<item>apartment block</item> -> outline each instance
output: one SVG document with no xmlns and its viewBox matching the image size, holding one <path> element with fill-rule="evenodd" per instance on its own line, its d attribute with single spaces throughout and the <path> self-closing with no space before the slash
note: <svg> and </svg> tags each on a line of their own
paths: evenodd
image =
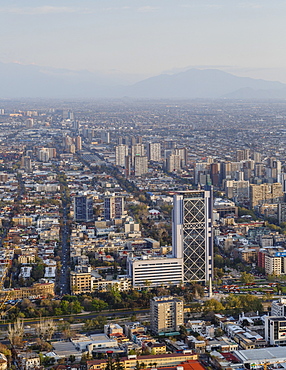
<svg viewBox="0 0 286 370">
<path fill-rule="evenodd" d="M 177 298 L 170 296 L 165 297 L 153 297 L 150 301 L 150 305 L 151 329 L 154 333 L 158 334 L 162 333 L 167 333 L 179 331 L 180 327 L 184 324 L 184 312 L 183 301 Z"/>
</svg>

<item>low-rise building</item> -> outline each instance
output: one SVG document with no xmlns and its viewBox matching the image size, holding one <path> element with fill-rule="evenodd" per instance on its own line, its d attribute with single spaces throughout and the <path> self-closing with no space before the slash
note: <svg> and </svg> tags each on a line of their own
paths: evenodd
<svg viewBox="0 0 286 370">
<path fill-rule="evenodd" d="M 128 269 L 128 274 L 132 280 L 133 287 L 138 287 L 159 286 L 163 285 L 165 286 L 182 284 L 183 280 L 183 263 L 181 258 L 157 257 L 152 257 L 144 256 L 142 257 L 128 257 L 127 263 Z"/>
<path fill-rule="evenodd" d="M 147 368 L 151 364 L 156 364 L 156 368 L 163 367 L 168 367 L 179 366 L 182 362 L 192 360 L 198 360 L 198 355 L 188 351 L 188 353 L 177 353 L 158 355 L 154 355 L 142 356 L 138 357 L 135 355 L 130 356 L 121 358 L 121 362 L 124 367 L 124 370 L 133 370 L 136 366 L 137 362 L 145 365 L 143 366 Z M 95 360 L 87 361 L 87 370 L 100 370 L 106 367 L 106 359 L 101 360 Z"/>
</svg>

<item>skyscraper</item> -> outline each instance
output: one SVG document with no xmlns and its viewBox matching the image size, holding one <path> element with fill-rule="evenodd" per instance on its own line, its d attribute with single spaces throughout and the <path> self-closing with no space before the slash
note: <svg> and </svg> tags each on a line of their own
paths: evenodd
<svg viewBox="0 0 286 370">
<path fill-rule="evenodd" d="M 173 222 L 172 226 L 173 248 L 174 257 L 183 258 L 184 270 L 184 282 L 196 281 L 208 282 L 213 274 L 213 242 L 212 219 L 212 207 L 213 203 L 212 194 L 212 189 L 208 190 L 195 190 L 180 192 L 174 195 Z"/>
</svg>

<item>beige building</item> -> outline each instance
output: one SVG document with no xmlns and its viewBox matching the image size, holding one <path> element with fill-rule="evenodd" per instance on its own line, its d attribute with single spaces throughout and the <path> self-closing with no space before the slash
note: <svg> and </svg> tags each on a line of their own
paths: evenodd
<svg viewBox="0 0 286 370">
<path fill-rule="evenodd" d="M 170 354 L 153 355 L 143 356 L 138 357 L 135 355 L 127 357 L 129 358 L 122 357 L 121 362 L 125 370 L 132 370 L 136 367 L 137 363 L 143 364 L 146 368 L 150 367 L 150 363 L 156 363 L 156 368 L 163 367 L 179 366 L 182 362 L 190 360 L 198 360 L 198 355 L 193 353 L 189 353 L 185 354 L 181 353 L 172 353 Z M 87 361 L 87 370 L 100 370 L 106 367 L 106 358 L 101 360 L 95 360 Z"/>
<path fill-rule="evenodd" d="M 78 272 L 72 271 L 70 274 L 70 283 L 72 294 L 88 293 L 92 292 L 93 287 L 92 286 L 91 272 Z"/>
<path fill-rule="evenodd" d="M 12 223 L 13 221 L 14 225 L 31 226 L 33 221 L 33 218 L 32 217 L 24 216 L 19 217 L 21 216 L 17 217 L 13 217 L 12 219 Z"/>
<path fill-rule="evenodd" d="M 105 292 L 114 288 L 119 291 L 128 291 L 130 290 L 132 286 L 132 282 L 130 278 L 129 278 L 121 277 L 123 278 L 119 278 L 116 280 L 94 279 L 92 283 L 93 289 L 94 290 Z"/>
<path fill-rule="evenodd" d="M 128 146 L 126 145 L 121 144 L 115 147 L 115 164 L 118 166 L 125 167 L 125 159 L 128 155 Z"/>
<path fill-rule="evenodd" d="M 154 297 L 150 300 L 150 304 L 151 330 L 157 334 L 161 333 L 179 331 L 180 327 L 184 324 L 184 312 L 183 301 L 177 298 L 170 296 L 165 297 Z"/>
<path fill-rule="evenodd" d="M 251 208 L 253 208 L 259 205 L 266 203 L 273 204 L 282 202 L 284 194 L 283 193 L 282 184 L 280 183 L 275 183 L 271 184 L 263 184 L 259 185 L 253 184 L 250 185 L 250 204 Z"/>
<path fill-rule="evenodd" d="M 286 273 L 286 264 L 285 266 L 286 261 L 286 257 L 265 255 L 265 273 L 268 275 L 274 275 L 278 276 Z"/>
<path fill-rule="evenodd" d="M 167 158 L 166 163 L 166 168 L 168 172 L 179 171 L 181 170 L 181 159 L 180 155 L 176 154 L 172 154 Z"/>
<path fill-rule="evenodd" d="M 22 353 L 18 355 L 18 363 L 20 366 L 18 367 L 22 370 L 30 370 L 39 368 L 41 364 L 39 355 L 35 353 Z"/>
<path fill-rule="evenodd" d="M 5 297 L 10 297 L 7 299 L 18 299 L 29 298 L 33 297 L 36 298 L 40 297 L 42 298 L 53 297 L 55 293 L 54 292 L 54 283 L 35 283 L 30 287 L 24 287 L 5 290 L 0 291 L 0 296 Z"/>
<path fill-rule="evenodd" d="M 140 156 L 136 155 L 134 159 L 134 170 L 135 176 L 141 176 L 147 173 L 148 171 L 148 161 L 146 156 Z"/>
</svg>

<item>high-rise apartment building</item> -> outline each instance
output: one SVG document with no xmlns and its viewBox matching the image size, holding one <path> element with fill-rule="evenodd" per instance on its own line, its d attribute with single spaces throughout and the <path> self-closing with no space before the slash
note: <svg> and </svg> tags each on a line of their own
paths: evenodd
<svg viewBox="0 0 286 370">
<path fill-rule="evenodd" d="M 26 125 L 27 128 L 33 128 L 34 124 L 34 119 L 32 118 L 28 118 L 26 122 L 27 122 Z"/>
<path fill-rule="evenodd" d="M 241 161 L 248 160 L 250 156 L 250 149 L 243 149 L 241 150 L 237 150 L 236 153 L 236 160 L 237 162 Z"/>
<path fill-rule="evenodd" d="M 259 205 L 267 203 L 268 204 L 272 204 L 279 203 L 283 202 L 284 195 L 281 183 L 277 183 L 269 184 L 265 183 L 260 185 L 252 184 L 250 186 L 250 204 L 251 208 L 253 208 Z"/>
<path fill-rule="evenodd" d="M 148 171 L 148 161 L 146 156 L 135 155 L 134 168 L 134 172 L 135 176 L 141 176 L 147 173 Z"/>
<path fill-rule="evenodd" d="M 121 144 L 115 147 L 115 162 L 117 166 L 125 167 L 125 157 L 128 156 L 128 146 L 123 144 Z"/>
<path fill-rule="evenodd" d="M 254 176 L 259 178 L 263 178 L 262 177 L 264 173 L 264 165 L 261 163 L 255 163 L 254 170 Z"/>
<path fill-rule="evenodd" d="M 282 202 L 284 203 L 279 203 L 278 206 L 278 221 L 279 223 L 286 222 L 286 203 Z"/>
<path fill-rule="evenodd" d="M 212 210 L 213 202 L 212 189 L 208 190 L 195 190 L 180 192 L 174 195 L 174 202 L 172 228 L 173 246 L 173 253 L 175 258 L 183 258 L 184 270 L 184 282 L 195 281 L 207 282 L 212 278 L 213 272 L 213 241 L 212 218 Z"/>
<path fill-rule="evenodd" d="M 107 131 L 102 131 L 101 134 L 101 138 L 102 142 L 109 144 L 110 142 L 110 133 Z"/>
<path fill-rule="evenodd" d="M 187 149 L 185 148 L 178 148 L 174 149 L 174 155 L 179 155 L 180 157 L 181 163 L 181 167 L 185 167 L 187 163 L 187 155 L 188 157 Z"/>
<path fill-rule="evenodd" d="M 253 158 L 254 162 L 259 163 L 261 163 L 261 153 L 257 152 L 254 152 L 253 154 Z"/>
<path fill-rule="evenodd" d="M 220 163 L 211 163 L 210 166 L 210 175 L 213 187 L 214 186 L 219 186 L 220 182 Z"/>
<path fill-rule="evenodd" d="M 93 220 L 93 201 L 92 197 L 84 196 L 85 195 L 81 196 L 78 196 L 74 197 L 74 219 L 75 221 L 84 222 L 89 222 Z"/>
<path fill-rule="evenodd" d="M 161 160 L 161 144 L 159 143 L 148 143 L 147 150 L 148 160 L 158 162 Z"/>
<path fill-rule="evenodd" d="M 131 151 L 132 165 L 136 164 L 135 163 L 135 157 L 138 156 L 145 156 L 145 152 L 144 145 L 142 144 L 135 144 L 131 146 Z"/>
<path fill-rule="evenodd" d="M 132 166 L 131 155 L 130 157 L 129 155 L 125 157 L 125 176 L 127 177 L 131 175 Z"/>
<path fill-rule="evenodd" d="M 248 201 L 249 197 L 249 181 L 239 180 L 240 181 L 228 180 L 225 183 L 226 196 L 238 202 Z"/>
<path fill-rule="evenodd" d="M 111 220 L 118 219 L 122 218 L 122 217 L 124 213 L 124 197 L 120 196 L 110 196 L 104 198 L 104 216 L 105 220 L 109 221 Z"/>
<path fill-rule="evenodd" d="M 21 167 L 25 169 L 26 172 L 31 172 L 32 170 L 32 164 L 30 156 L 23 156 L 21 159 Z"/>
<path fill-rule="evenodd" d="M 91 293 L 92 291 L 92 282 L 91 273 L 89 272 L 79 272 L 71 271 L 70 274 L 70 283 L 72 294 Z"/>
<path fill-rule="evenodd" d="M 166 168 L 168 172 L 180 171 L 181 169 L 181 159 L 180 155 L 172 154 L 167 158 L 166 163 Z"/>
<path fill-rule="evenodd" d="M 82 140 L 81 136 L 78 135 L 75 139 L 75 146 L 77 151 L 81 151 L 82 149 Z"/>
<path fill-rule="evenodd" d="M 68 149 L 69 147 L 73 142 L 72 136 L 71 138 L 69 135 L 67 135 L 63 137 L 63 147 L 64 145 L 65 149 Z"/>
<path fill-rule="evenodd" d="M 151 329 L 154 333 L 158 334 L 163 333 L 167 333 L 179 331 L 180 327 L 184 324 L 184 312 L 183 301 L 177 298 L 170 296 L 167 297 L 153 297 L 150 301 L 150 305 Z"/>
<path fill-rule="evenodd" d="M 50 158 L 50 153 L 48 149 L 49 148 L 41 148 L 38 152 L 38 159 L 43 162 L 48 162 L 51 157 Z"/>
</svg>

